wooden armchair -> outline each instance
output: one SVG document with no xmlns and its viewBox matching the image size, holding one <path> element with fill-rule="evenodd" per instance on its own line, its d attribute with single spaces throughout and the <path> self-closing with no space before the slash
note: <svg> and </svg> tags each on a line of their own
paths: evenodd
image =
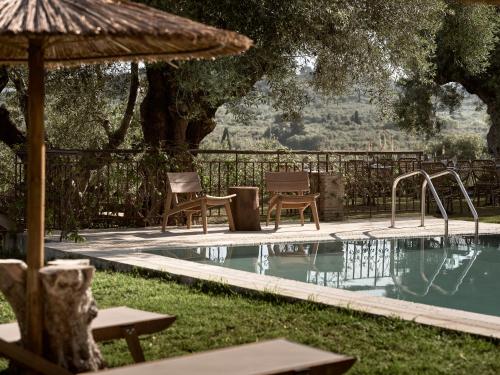
<svg viewBox="0 0 500 375">
<path fill-rule="evenodd" d="M 201 212 L 203 231 L 206 235 L 207 231 L 207 210 L 213 207 L 224 206 L 228 217 L 229 227 L 231 231 L 235 231 L 234 223 L 230 207 L 231 200 L 236 194 L 220 197 L 215 197 L 201 194 L 202 190 L 200 179 L 196 172 L 182 172 L 180 173 L 167 173 L 168 182 L 167 185 L 167 191 L 164 208 L 162 228 L 162 232 L 165 232 L 166 227 L 169 216 L 182 212 L 185 212 L 187 216 L 187 228 L 191 229 L 192 215 L 198 212 Z M 178 194 L 182 194 L 187 195 L 187 200 L 179 203 Z"/>
<path fill-rule="evenodd" d="M 304 194 L 310 192 L 309 180 L 309 176 L 308 172 L 266 172 L 265 176 L 266 188 L 271 194 L 268 210 L 266 225 L 269 225 L 270 218 L 272 210 L 276 208 L 275 229 L 278 229 L 280 221 L 281 213 L 281 209 L 298 209 L 300 214 L 301 224 L 304 225 L 304 210 L 311 206 L 312 215 L 317 229 L 320 230 L 319 218 L 317 209 L 316 200 L 320 194 Z"/>
</svg>

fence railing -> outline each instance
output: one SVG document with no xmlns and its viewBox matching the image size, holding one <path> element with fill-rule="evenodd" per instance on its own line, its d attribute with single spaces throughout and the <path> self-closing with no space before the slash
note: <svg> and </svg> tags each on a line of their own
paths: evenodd
<svg viewBox="0 0 500 375">
<path fill-rule="evenodd" d="M 344 210 L 347 215 L 369 216 L 390 210 L 390 185 L 395 175 L 421 167 L 422 151 L 387 152 L 295 151 L 282 150 L 267 151 L 196 150 L 192 152 L 192 157 L 182 161 L 165 153 L 130 150 L 103 151 L 98 150 L 47 150 L 47 192 L 46 196 L 47 224 L 49 228 L 70 229 L 116 225 L 133 226 L 155 225 L 160 222 L 167 171 L 193 168 L 199 172 L 206 193 L 214 195 L 224 195 L 230 186 L 256 186 L 260 188 L 260 204 L 263 214 L 266 206 L 267 197 L 264 185 L 264 176 L 267 171 L 290 170 L 308 171 L 314 176 L 313 172 L 339 173 L 343 178 L 345 186 Z M 15 164 L 15 177 L 11 188 L 15 193 L 16 207 L 24 207 L 26 173 L 25 158 L 18 154 Z M 418 210 L 419 202 L 418 190 L 408 184 L 402 187 L 398 199 L 398 210 Z M 20 210 L 16 216 L 22 218 L 25 214 Z M 225 214 L 214 210 L 211 215 Z"/>
</svg>

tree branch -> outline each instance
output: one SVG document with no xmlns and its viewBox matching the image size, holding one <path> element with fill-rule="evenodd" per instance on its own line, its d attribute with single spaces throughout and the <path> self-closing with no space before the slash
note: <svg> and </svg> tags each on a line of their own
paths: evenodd
<svg viewBox="0 0 500 375">
<path fill-rule="evenodd" d="M 19 70 L 15 69 L 10 69 L 10 78 L 14 84 L 17 94 L 19 105 L 24 117 L 26 126 L 28 126 L 29 121 L 28 120 L 28 92 L 23 78 Z"/>
<path fill-rule="evenodd" d="M 3 106 L 0 106 L 0 140 L 12 149 L 24 145 L 26 141 L 26 137 L 17 127 L 11 119 L 9 111 Z"/>
<path fill-rule="evenodd" d="M 130 67 L 131 69 L 131 75 L 128 101 L 122 120 L 118 129 L 112 133 L 108 133 L 108 138 L 109 140 L 106 149 L 114 149 L 118 147 L 124 140 L 131 123 L 137 98 L 139 84 L 138 63 L 131 63 Z"/>
</svg>

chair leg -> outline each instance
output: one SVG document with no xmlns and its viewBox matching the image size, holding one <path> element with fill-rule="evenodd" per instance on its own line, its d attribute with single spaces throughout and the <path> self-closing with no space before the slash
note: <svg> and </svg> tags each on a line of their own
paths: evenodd
<svg viewBox="0 0 500 375">
<path fill-rule="evenodd" d="M 227 202 L 223 205 L 225 206 L 226 214 L 227 214 L 230 231 L 235 231 L 235 227 L 234 220 L 229 202 Z"/>
<path fill-rule="evenodd" d="M 171 193 L 167 193 L 167 196 L 164 203 L 164 209 L 162 225 L 162 232 L 165 232 L 168 220 L 170 208 L 171 208 L 172 200 L 172 195 Z"/>
<path fill-rule="evenodd" d="M 282 203 L 283 202 L 279 201 L 276 206 L 275 223 L 275 229 L 276 231 L 279 227 L 281 214 L 282 205 Z"/>
<path fill-rule="evenodd" d="M 202 200 L 201 203 L 201 210 L 202 222 L 203 230 L 204 234 L 207 234 L 208 230 L 207 228 L 208 224 L 207 219 L 207 202 L 204 200 Z"/>
<path fill-rule="evenodd" d="M 187 229 L 191 229 L 192 222 L 192 218 L 193 214 L 191 213 L 187 213 L 187 224 L 186 222 Z"/>
<path fill-rule="evenodd" d="M 266 226 L 269 226 L 269 223 L 271 215 L 272 209 L 274 207 L 270 206 L 269 205 L 266 219 Z"/>
<path fill-rule="evenodd" d="M 318 211 L 317 210 L 317 206 L 315 201 L 314 200 L 311 204 L 311 209 L 314 221 L 316 225 L 316 229 L 319 230 L 320 228 Z"/>
<path fill-rule="evenodd" d="M 305 223 L 304 216 L 304 209 L 299 209 L 299 210 L 301 225 L 304 226 L 304 221 Z"/>
</svg>

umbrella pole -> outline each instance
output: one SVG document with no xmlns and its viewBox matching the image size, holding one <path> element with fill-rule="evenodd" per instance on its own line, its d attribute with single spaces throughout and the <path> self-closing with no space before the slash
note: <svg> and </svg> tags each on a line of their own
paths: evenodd
<svg viewBox="0 0 500 375">
<path fill-rule="evenodd" d="M 27 209 L 27 218 L 28 240 L 27 262 L 28 266 L 27 273 L 26 309 L 27 337 L 26 344 L 28 349 L 38 354 L 42 354 L 43 348 L 43 299 L 39 275 L 39 269 L 44 265 L 45 174 L 44 111 L 44 76 L 43 41 L 38 39 L 30 39 L 29 46 L 29 83 L 28 92 L 29 124 L 27 133 L 28 141 L 28 175 L 27 192 L 28 196 Z"/>
</svg>

